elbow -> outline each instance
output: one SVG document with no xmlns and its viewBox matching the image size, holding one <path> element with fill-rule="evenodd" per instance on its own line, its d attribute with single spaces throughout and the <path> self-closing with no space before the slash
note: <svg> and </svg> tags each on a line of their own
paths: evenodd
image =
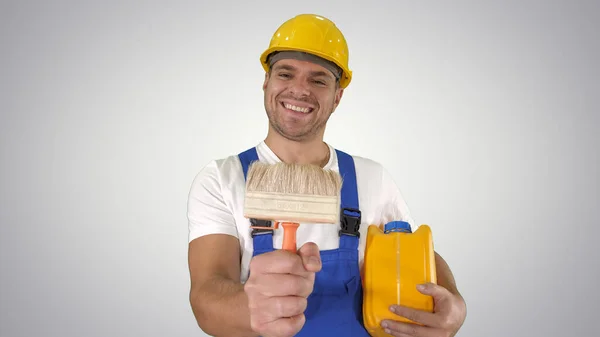
<svg viewBox="0 0 600 337">
<path fill-rule="evenodd" d="M 258 337 L 253 331 L 248 331 L 248 328 L 238 321 L 232 320 L 228 320 L 229 313 L 225 314 L 223 310 L 232 310 L 232 307 L 224 307 L 223 303 L 219 304 L 219 299 L 213 295 L 215 291 L 206 286 L 202 286 L 192 285 L 189 296 L 189 299 L 193 314 L 200 329 L 209 336 L 220 337 L 240 336 L 241 337 Z"/>
<path fill-rule="evenodd" d="M 189 299 L 192 311 L 193 314 L 200 329 L 207 334 L 213 336 L 217 336 L 216 332 L 217 333 L 211 323 L 210 315 L 206 304 L 201 299 L 201 291 L 196 287 L 192 287 L 189 295 Z"/>
<path fill-rule="evenodd" d="M 206 300 L 205 292 L 200 290 L 202 289 L 192 288 L 189 299 L 193 314 L 196 320 L 198 327 L 207 335 L 215 337 L 226 337 L 231 336 L 222 325 L 219 325 L 219 320 L 215 318 L 215 311 L 210 301 Z"/>
</svg>

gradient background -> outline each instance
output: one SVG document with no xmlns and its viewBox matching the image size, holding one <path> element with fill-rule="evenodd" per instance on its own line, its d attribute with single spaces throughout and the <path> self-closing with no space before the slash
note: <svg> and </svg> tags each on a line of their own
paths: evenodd
<svg viewBox="0 0 600 337">
<path fill-rule="evenodd" d="M 188 302 L 186 199 L 193 177 L 207 162 L 253 146 L 265 137 L 267 124 L 262 101 L 263 72 L 257 60 L 276 28 L 286 19 L 304 11 L 332 17 L 349 41 L 354 79 L 329 125 L 326 140 L 341 149 L 380 161 L 394 174 L 417 221 L 433 226 L 436 249 L 446 258 L 468 303 L 468 318 L 458 336 L 599 336 L 598 286 L 599 188 L 600 5 L 593 1 L 417 1 L 329 2 L 134 1 L 3 1 L 0 6 L 0 162 L 0 337 L 47 336 L 201 336 Z"/>
</svg>

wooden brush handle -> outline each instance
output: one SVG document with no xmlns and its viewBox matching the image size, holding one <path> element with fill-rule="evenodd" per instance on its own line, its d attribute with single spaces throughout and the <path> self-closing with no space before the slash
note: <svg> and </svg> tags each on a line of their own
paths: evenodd
<svg viewBox="0 0 600 337">
<path fill-rule="evenodd" d="M 283 227 L 284 231 L 282 249 L 295 253 L 297 252 L 296 236 L 297 228 L 299 227 L 299 223 L 289 222 L 282 222 L 281 225 Z"/>
</svg>

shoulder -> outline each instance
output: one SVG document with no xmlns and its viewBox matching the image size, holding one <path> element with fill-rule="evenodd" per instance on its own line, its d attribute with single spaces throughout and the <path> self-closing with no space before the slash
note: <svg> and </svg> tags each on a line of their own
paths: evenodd
<svg viewBox="0 0 600 337">
<path fill-rule="evenodd" d="M 357 180 L 362 182 L 364 184 L 378 189 L 377 193 L 381 194 L 390 193 L 394 194 L 399 189 L 392 175 L 381 162 L 375 160 L 364 156 L 352 155 L 355 165 Z"/>
<path fill-rule="evenodd" d="M 378 185 L 382 193 L 388 192 L 392 194 L 396 194 L 400 193 L 399 188 L 391 172 L 380 162 L 370 158 L 358 155 L 352 155 L 355 164 L 357 179 L 368 180 L 368 183 L 374 185 Z"/>
<path fill-rule="evenodd" d="M 236 199 L 237 189 L 243 188 L 243 176 L 239 159 L 234 155 L 212 160 L 200 169 L 194 178 L 189 191 L 187 206 L 187 212 L 190 242 L 198 237 L 210 234 L 226 234 L 238 237 L 236 225 L 236 212 L 238 203 Z"/>
<path fill-rule="evenodd" d="M 371 158 L 354 154 L 347 152 L 341 151 L 342 153 L 350 156 L 353 160 L 357 176 L 357 179 L 363 178 L 371 180 L 375 178 L 381 178 L 383 179 L 387 172 L 383 165 L 379 162 Z"/>
<path fill-rule="evenodd" d="M 359 193 L 372 200 L 381 200 L 384 196 L 394 192 L 396 185 L 391 176 L 385 168 L 380 162 L 368 157 L 357 155 L 347 154 L 351 156 L 354 163 L 357 184 L 358 184 Z M 344 164 L 340 162 L 338 156 L 338 164 Z"/>
<path fill-rule="evenodd" d="M 241 164 L 238 155 L 229 155 L 223 157 L 211 160 L 198 170 L 192 181 L 192 191 L 199 190 L 219 191 L 223 186 L 229 185 L 232 181 L 243 180 L 243 174 Z"/>
<path fill-rule="evenodd" d="M 357 170 L 361 170 L 365 172 L 372 173 L 380 173 L 385 170 L 384 169 L 383 165 L 381 163 L 370 158 L 364 157 L 362 156 L 352 155 Z"/>
<path fill-rule="evenodd" d="M 403 220 L 409 222 L 414 230 L 417 228 L 411 214 L 403 195 L 394 177 L 382 163 L 370 158 L 358 155 L 352 155 L 355 164 L 357 181 L 363 198 L 363 204 L 368 205 L 373 210 L 372 221 L 375 223 L 386 223 L 393 220 Z"/>
</svg>

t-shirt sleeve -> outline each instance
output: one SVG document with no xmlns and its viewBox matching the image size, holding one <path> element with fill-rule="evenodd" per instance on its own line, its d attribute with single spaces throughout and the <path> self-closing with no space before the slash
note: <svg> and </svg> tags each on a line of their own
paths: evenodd
<svg viewBox="0 0 600 337">
<path fill-rule="evenodd" d="M 382 187 L 383 195 L 382 210 L 383 224 L 392 221 L 404 221 L 409 223 L 413 232 L 419 227 L 415 222 L 413 218 L 406 202 L 398 185 L 389 172 L 383 167 L 381 167 Z"/>
<path fill-rule="evenodd" d="M 192 183 L 188 198 L 188 211 L 187 211 L 189 235 L 189 242 L 199 237 L 210 234 L 226 234 L 238 237 L 238 234 L 233 214 L 223 197 L 220 173 L 216 162 L 212 161 L 197 174 Z"/>
</svg>

